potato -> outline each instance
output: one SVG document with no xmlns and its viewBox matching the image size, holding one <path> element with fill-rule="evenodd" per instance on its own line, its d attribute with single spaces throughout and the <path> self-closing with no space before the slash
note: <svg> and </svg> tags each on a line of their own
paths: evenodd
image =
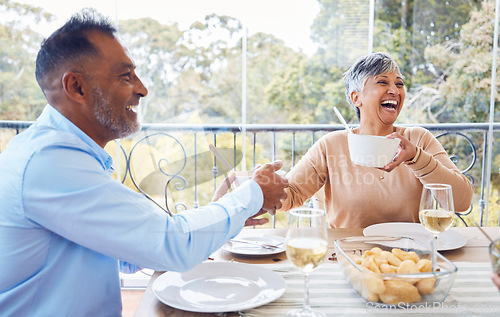
<svg viewBox="0 0 500 317">
<path fill-rule="evenodd" d="M 406 260 L 402 262 L 401 263 L 399 267 L 398 266 L 397 273 L 400 274 L 407 274 L 420 273 L 416 263 L 411 260 Z"/>
<path fill-rule="evenodd" d="M 374 255 L 373 257 L 374 261 L 379 268 L 380 268 L 380 266 L 384 264 L 388 264 L 388 263 L 387 259 L 383 258 L 382 257 L 378 255 Z"/>
<path fill-rule="evenodd" d="M 382 251 L 381 253 L 381 257 L 386 259 L 390 265 L 398 266 L 400 265 L 402 261 L 389 251 Z"/>
<path fill-rule="evenodd" d="M 355 263 L 358 265 L 360 265 L 361 264 L 363 259 L 362 257 L 358 255 L 352 254 L 353 255 L 348 255 L 353 261 Z"/>
<path fill-rule="evenodd" d="M 409 258 L 410 259 L 412 259 L 416 264 L 419 260 L 419 257 L 417 253 L 413 251 L 409 251 L 411 252 L 407 252 L 407 254 Z"/>
<path fill-rule="evenodd" d="M 360 293 L 362 297 L 369 301 L 375 302 L 379 301 L 393 305 L 401 303 L 412 303 L 421 301 L 421 295 L 428 295 L 434 293 L 434 289 L 436 284 L 436 278 L 433 277 L 421 279 L 417 278 L 413 279 L 406 278 L 385 280 L 378 274 L 417 274 L 421 272 L 432 272 L 432 264 L 430 260 L 426 259 L 420 259 L 417 253 L 412 251 L 408 252 L 394 247 L 391 252 L 375 247 L 370 250 L 364 252 L 362 256 L 348 255 L 361 268 L 363 272 L 358 271 L 350 276 L 351 285 Z"/>
<path fill-rule="evenodd" d="M 418 291 L 417 287 L 407 282 L 399 280 L 388 280 L 384 282 L 386 288 L 385 292 L 378 295 L 381 301 L 387 304 L 396 305 L 400 303 L 412 303 L 421 301 L 421 296 Z"/>
<path fill-rule="evenodd" d="M 402 262 L 400 266 L 398 267 L 397 272 L 399 274 L 409 274 L 420 273 L 416 263 L 412 260 L 409 259 Z M 410 283 L 415 283 L 419 281 L 418 277 L 417 279 L 406 279 L 404 280 Z"/>
<path fill-rule="evenodd" d="M 422 259 L 417 262 L 417 268 L 418 268 L 420 272 L 432 272 L 432 263 L 430 260 L 426 259 Z"/>
<path fill-rule="evenodd" d="M 363 255 L 363 257 L 367 257 L 373 255 L 380 255 L 382 251 L 383 250 L 378 247 L 375 247 L 370 250 L 366 251 Z"/>
<path fill-rule="evenodd" d="M 434 287 L 436 283 L 436 278 L 432 277 L 431 278 L 427 278 L 419 280 L 416 284 L 416 286 L 418 290 L 421 295 L 429 295 L 434 293 Z"/>
<path fill-rule="evenodd" d="M 370 256 L 362 260 L 362 262 L 361 265 L 367 268 L 373 272 L 377 273 L 381 273 L 381 272 L 378 266 L 375 262 L 372 256 Z"/>
<path fill-rule="evenodd" d="M 364 280 L 363 282 L 364 273 L 357 270 L 351 270 L 353 271 L 349 271 L 348 274 L 350 277 L 350 282 L 353 288 L 355 288 L 359 293 L 364 288 L 363 284 Z"/>
<path fill-rule="evenodd" d="M 368 301 L 374 302 L 378 302 L 379 301 L 379 297 L 377 294 L 370 292 L 364 288 L 363 288 L 360 293 L 362 297 L 366 299 Z"/>
<path fill-rule="evenodd" d="M 372 293 L 376 294 L 380 294 L 384 292 L 385 292 L 386 287 L 385 287 L 383 279 L 378 274 L 371 272 L 366 272 L 364 275 L 364 284 L 366 288 L 366 290 Z"/>
<path fill-rule="evenodd" d="M 381 273 L 394 274 L 398 273 L 397 272 L 398 267 L 388 264 L 383 264 L 379 267 L 381 272 Z"/>
<path fill-rule="evenodd" d="M 392 251 L 392 253 L 402 261 L 409 260 L 411 260 L 416 263 L 418 262 L 419 258 L 416 252 L 413 251 L 407 252 L 397 248 L 393 248 Z"/>
</svg>

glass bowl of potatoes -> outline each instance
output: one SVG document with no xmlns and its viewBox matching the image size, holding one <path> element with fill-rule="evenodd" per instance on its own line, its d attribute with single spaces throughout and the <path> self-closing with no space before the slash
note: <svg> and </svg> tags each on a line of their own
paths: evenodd
<svg viewBox="0 0 500 317">
<path fill-rule="evenodd" d="M 405 237 L 390 237 L 360 236 L 334 240 L 336 256 L 341 269 L 352 287 L 368 302 L 378 306 L 387 307 L 396 307 L 423 306 L 427 307 L 443 301 L 447 296 L 454 282 L 457 270 L 457 266 L 438 253 L 434 271 L 432 265 L 432 255 L 430 247 L 416 240 Z"/>
</svg>

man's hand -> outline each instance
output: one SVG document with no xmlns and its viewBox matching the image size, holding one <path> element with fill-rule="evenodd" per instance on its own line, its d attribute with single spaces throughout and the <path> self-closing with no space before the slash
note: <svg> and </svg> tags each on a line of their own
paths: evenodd
<svg viewBox="0 0 500 317">
<path fill-rule="evenodd" d="M 288 186 L 288 181 L 276 173 L 282 166 L 282 161 L 274 161 L 274 162 L 265 164 L 257 169 L 255 171 L 252 178 L 261 188 L 264 197 L 264 201 L 262 209 L 273 214 L 281 207 L 281 200 L 286 199 L 286 195 L 285 190 Z"/>
</svg>

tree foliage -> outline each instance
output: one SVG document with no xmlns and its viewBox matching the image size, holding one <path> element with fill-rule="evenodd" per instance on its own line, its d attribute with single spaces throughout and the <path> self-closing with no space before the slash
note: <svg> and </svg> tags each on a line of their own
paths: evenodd
<svg viewBox="0 0 500 317">
<path fill-rule="evenodd" d="M 450 121 L 459 122 L 484 122 L 488 120 L 490 106 L 493 36 L 494 2 L 483 2 L 482 7 L 472 12 L 470 21 L 463 26 L 458 39 L 445 41 L 425 50 L 425 57 L 435 67 L 434 95 L 431 101 L 425 104 L 425 108 L 433 122 L 446 122 Z M 497 84 L 495 100 L 497 104 L 500 100 L 498 92 L 500 85 L 500 77 L 497 72 L 496 86 Z"/>
<path fill-rule="evenodd" d="M 241 40 L 243 32 L 241 24 L 238 20 L 225 16 L 208 15 L 204 21 L 194 22 L 188 30 L 180 30 L 177 25 L 163 25 L 156 21 L 149 19 L 129 20 L 121 22 L 122 37 L 136 59 L 139 74 L 143 76 L 149 88 L 150 94 L 143 107 L 144 121 L 161 122 L 185 112 L 198 111 L 202 117 L 211 122 L 240 123 L 242 98 L 241 94 L 242 80 Z M 288 67 L 296 53 L 284 45 L 283 41 L 269 34 L 257 33 L 247 39 L 247 86 L 248 122 L 260 122 L 263 113 L 275 110 L 276 118 L 280 117 L 277 109 L 269 109 L 264 99 L 264 90 L 277 71 Z"/>
<path fill-rule="evenodd" d="M 0 16 L 2 20 L 0 26 L 0 118 L 5 120 L 33 120 L 37 117 L 45 103 L 43 95 L 37 85 L 34 76 L 34 58 L 42 38 L 39 34 L 26 24 L 26 20 L 34 21 L 36 23 L 42 20 L 50 20 L 52 16 L 40 8 L 21 4 L 8 0 L 0 0 Z"/>
<path fill-rule="evenodd" d="M 308 55 L 288 47 L 283 40 L 271 34 L 261 32 L 247 36 L 246 69 L 242 65 L 243 30 L 241 21 L 232 17 L 212 14 L 192 23 L 188 29 L 181 29 L 178 24 L 163 24 L 150 18 L 124 20 L 119 23 L 120 36 L 135 60 L 137 72 L 149 90 L 148 97 L 141 100 L 140 113 L 144 122 L 161 123 L 176 122 L 189 123 L 189 113 L 197 112 L 202 122 L 217 123 L 241 123 L 243 102 L 247 105 L 247 123 L 271 124 L 278 123 L 338 123 L 337 118 L 332 113 L 332 106 L 337 106 L 348 121 L 357 122 L 355 114 L 346 101 L 342 77 L 347 68 L 359 57 L 369 52 L 369 0 L 318 0 L 320 10 L 311 27 L 311 37 L 319 47 L 314 54 Z M 399 117 L 399 123 L 456 122 L 485 122 L 488 116 L 491 85 L 494 0 L 376 0 L 374 10 L 373 51 L 384 51 L 390 53 L 401 67 L 407 89 L 406 108 Z M 46 102 L 34 78 L 34 60 L 43 37 L 34 29 L 38 22 L 52 20 L 52 15 L 38 7 L 20 4 L 13 0 L 0 0 L 0 120 L 34 120 L 40 113 Z M 280 158 L 290 163 L 292 155 L 308 148 L 311 144 L 310 135 L 297 138 L 293 152 L 290 139 L 282 138 Z M 272 140 L 259 135 L 256 163 L 271 159 Z M 496 82 L 496 107 L 500 101 L 499 91 L 500 75 Z M 230 134 L 220 140 L 229 147 L 233 139 Z M 465 147 L 446 142 L 455 149 Z"/>
<path fill-rule="evenodd" d="M 475 121 L 484 120 L 486 94 L 479 93 L 487 90 L 488 57 L 492 34 L 491 25 L 486 25 L 492 14 L 492 1 L 486 1 L 481 15 L 471 17 L 471 11 L 482 2 L 471 0 L 452 0 L 444 2 L 433 0 L 382 0 L 375 2 L 375 26 L 373 44 L 374 51 L 387 51 L 395 57 L 403 71 L 408 90 L 407 105 L 420 111 L 402 115 L 401 121 L 440 121 L 461 120 L 460 113 L 443 110 L 460 105 L 464 99 L 473 111 Z M 237 123 L 241 121 L 242 90 L 242 23 L 235 18 L 211 14 L 182 31 L 177 24 L 166 25 L 149 18 L 120 21 L 120 35 L 134 58 L 138 67 L 137 71 L 149 89 L 149 96 L 141 103 L 141 113 L 144 122 L 167 122 L 169 118 L 196 110 L 207 123 Z M 368 51 L 369 2 L 362 0 L 319 0 L 320 11 L 311 28 L 312 38 L 318 45 L 318 51 L 310 56 L 287 47 L 282 40 L 270 34 L 258 33 L 248 36 L 245 85 L 248 123 L 324 123 L 337 122 L 330 109 L 335 104 L 350 121 L 356 121 L 355 114 L 345 100 L 342 75 L 354 60 Z M 12 12 L 17 19 L 0 23 L 0 65 L 3 74 L 0 80 L 0 107 L 2 119 L 33 120 L 46 102 L 34 80 L 34 59 L 41 37 L 26 22 L 26 18 L 36 21 L 50 19 L 50 15 L 39 8 L 22 5 L 10 0 L 1 0 L 0 13 Z M 475 63 L 469 63 L 469 56 L 477 56 Z"/>
<path fill-rule="evenodd" d="M 148 89 L 148 97 L 141 100 L 141 113 L 143 121 L 148 122 L 156 122 L 155 118 L 159 119 L 164 118 L 173 117 L 176 110 L 166 106 L 170 99 L 169 90 L 169 82 L 175 79 L 173 74 L 177 73 L 183 62 L 177 51 L 177 44 L 182 35 L 176 24 L 170 26 L 166 26 L 161 24 L 155 20 L 148 18 L 140 18 L 120 22 L 120 36 L 129 50 L 137 65 L 137 72 Z M 183 46 L 178 49 L 182 50 Z"/>
</svg>

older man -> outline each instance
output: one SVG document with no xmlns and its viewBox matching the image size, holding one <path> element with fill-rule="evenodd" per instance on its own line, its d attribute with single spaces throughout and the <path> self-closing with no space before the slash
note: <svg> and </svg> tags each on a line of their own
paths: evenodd
<svg viewBox="0 0 500 317">
<path fill-rule="evenodd" d="M 136 74 L 134 62 L 115 35 L 116 30 L 106 21 L 89 14 L 76 15 L 43 42 L 36 61 L 36 78 L 49 103 L 35 123 L 28 129 L 14 138 L 0 157 L 0 256 L 0 311 L 2 316 L 121 316 L 121 301 L 119 279 L 119 266 L 130 271 L 140 267 L 162 270 L 185 271 L 198 264 L 240 231 L 249 218 L 249 224 L 259 223 L 253 217 L 265 210 L 274 210 L 280 207 L 287 181 L 273 173 L 281 167 L 280 162 L 265 165 L 256 171 L 252 179 L 231 193 L 206 206 L 171 217 L 156 208 L 143 196 L 112 179 L 112 158 L 102 149 L 109 141 L 129 135 L 141 129 L 135 109 L 148 92 Z"/>
</svg>

